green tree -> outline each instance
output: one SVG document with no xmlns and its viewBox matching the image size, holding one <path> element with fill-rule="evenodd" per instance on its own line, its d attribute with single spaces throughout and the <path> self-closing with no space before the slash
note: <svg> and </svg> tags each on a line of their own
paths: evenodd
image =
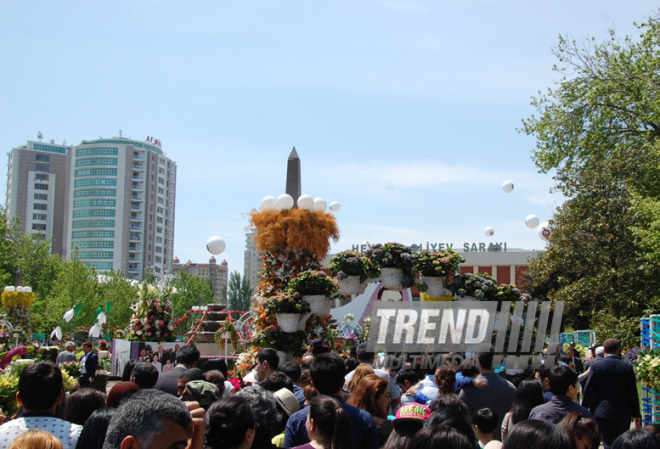
<svg viewBox="0 0 660 449">
<path fill-rule="evenodd" d="M 251 304 L 251 298 L 253 291 L 250 285 L 249 279 L 245 276 L 241 281 L 241 275 L 236 271 L 234 271 L 230 274 L 227 288 L 228 308 L 233 311 L 249 311 Z"/>
<path fill-rule="evenodd" d="M 185 271 L 182 271 L 172 279 L 172 285 L 177 288 L 177 293 L 172 297 L 174 317 L 179 319 L 194 306 L 198 306 L 199 297 L 202 296 L 202 305 L 215 303 L 210 280 L 200 277 L 196 275 L 192 275 Z"/>
<path fill-rule="evenodd" d="M 112 270 L 109 272 L 104 273 L 103 281 L 99 285 L 98 292 L 103 301 L 110 303 L 110 314 L 107 314 L 106 305 L 102 306 L 106 313 L 108 321 L 104 329 L 111 333 L 118 329 L 124 330 L 127 327 L 133 312 L 131 308 L 132 303 L 137 299 L 137 288 L 131 285 L 131 279 L 125 278 L 122 272 Z"/>
</svg>

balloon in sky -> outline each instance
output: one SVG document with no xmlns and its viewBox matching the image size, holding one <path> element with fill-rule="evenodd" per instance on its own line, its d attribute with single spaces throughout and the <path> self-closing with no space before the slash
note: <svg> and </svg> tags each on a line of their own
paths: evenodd
<svg viewBox="0 0 660 449">
<path fill-rule="evenodd" d="M 304 194 L 299 197 L 297 203 L 298 208 L 302 210 L 312 210 L 314 206 L 314 198 L 309 195 Z"/>
<path fill-rule="evenodd" d="M 217 236 L 213 236 L 207 240 L 206 245 L 207 249 L 211 254 L 215 255 L 219 255 L 225 250 L 226 246 L 226 242 L 221 237 Z"/>
<path fill-rule="evenodd" d="M 340 205 L 337 201 L 330 203 L 330 205 L 329 207 L 331 211 L 336 212 L 340 210 Z"/>
<path fill-rule="evenodd" d="M 487 227 L 485 230 L 485 235 L 489 237 L 494 235 L 494 229 L 491 227 Z"/>
<path fill-rule="evenodd" d="M 539 218 L 534 215 L 530 215 L 526 217 L 525 222 L 526 226 L 531 229 L 532 229 L 536 228 L 539 224 Z"/>
<path fill-rule="evenodd" d="M 506 181 L 502 184 L 502 188 L 504 192 L 508 193 L 512 192 L 514 188 L 514 184 L 510 181 Z"/>
<path fill-rule="evenodd" d="M 276 202 L 277 200 L 272 196 L 267 196 L 262 199 L 262 200 L 260 204 L 260 209 L 263 211 L 272 210 L 276 210 Z"/>
<path fill-rule="evenodd" d="M 314 201 L 314 210 L 324 212 L 327 208 L 327 203 L 324 199 L 320 198 L 315 198 Z"/>
<path fill-rule="evenodd" d="M 279 196 L 276 201 L 276 205 L 278 209 L 283 210 L 287 210 L 291 209 L 294 205 L 294 200 L 292 196 L 285 193 Z"/>
</svg>

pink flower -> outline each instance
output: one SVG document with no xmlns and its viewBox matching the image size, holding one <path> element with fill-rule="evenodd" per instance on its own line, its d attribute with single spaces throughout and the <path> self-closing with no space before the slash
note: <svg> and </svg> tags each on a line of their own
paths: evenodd
<svg viewBox="0 0 660 449">
<path fill-rule="evenodd" d="M 147 312 L 150 313 L 152 312 L 152 309 L 148 309 Z"/>
<path fill-rule="evenodd" d="M 146 335 L 150 337 L 152 334 L 151 332 L 150 332 Z"/>
<path fill-rule="evenodd" d="M 162 313 L 163 311 L 163 309 L 161 308 L 157 310 L 159 311 L 157 312 Z"/>
<path fill-rule="evenodd" d="M 144 327 L 147 329 L 151 328 L 151 326 L 152 325 L 148 324 Z"/>
<path fill-rule="evenodd" d="M 161 320 L 158 322 L 159 326 L 164 326 L 164 322 L 165 321 Z"/>
<path fill-rule="evenodd" d="M 157 307 L 159 306 L 159 302 L 158 301 L 154 301 L 154 306 Z"/>
</svg>

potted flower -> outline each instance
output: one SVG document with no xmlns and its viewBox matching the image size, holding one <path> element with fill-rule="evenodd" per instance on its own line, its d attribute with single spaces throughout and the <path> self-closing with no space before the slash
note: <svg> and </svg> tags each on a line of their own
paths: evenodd
<svg viewBox="0 0 660 449">
<path fill-rule="evenodd" d="M 487 274 L 477 273 L 466 273 L 455 276 L 453 282 L 448 286 L 452 294 L 457 297 L 457 300 L 482 300 L 489 301 L 498 300 L 497 295 L 498 291 L 496 282 L 492 277 Z"/>
<path fill-rule="evenodd" d="M 374 245 L 367 251 L 366 255 L 377 264 L 380 269 L 380 273 L 384 287 L 393 290 L 403 290 L 414 285 L 415 265 L 411 248 L 397 243 L 387 243 L 383 245 L 379 244 Z"/>
<path fill-rule="evenodd" d="M 350 295 L 363 293 L 366 288 L 365 280 L 378 277 L 379 273 L 378 268 L 369 257 L 362 253 L 350 250 L 347 250 L 336 254 L 328 263 L 328 267 L 333 275 L 338 281 L 340 295 Z"/>
<path fill-rule="evenodd" d="M 308 303 L 302 300 L 301 296 L 296 293 L 282 293 L 269 299 L 266 308 L 268 312 L 275 315 L 277 323 L 281 330 L 288 333 L 295 332 L 298 330 L 298 325 L 301 315 L 310 313 L 310 307 Z"/>
<path fill-rule="evenodd" d="M 441 297 L 445 292 L 444 285 L 444 281 L 447 276 L 454 275 L 459 269 L 459 265 L 465 261 L 463 257 L 451 250 L 432 252 L 427 250 L 424 250 L 414 253 L 415 268 L 423 277 L 423 281 L 420 287 L 420 291 L 424 292 L 433 297 Z"/>
<path fill-rule="evenodd" d="M 296 293 L 302 296 L 302 299 L 310 305 L 311 312 L 320 316 L 328 316 L 333 302 L 327 298 L 337 291 L 338 287 L 337 282 L 321 271 L 316 271 L 310 270 L 301 273 L 289 282 L 287 286 L 288 290 L 292 293 Z"/>
</svg>

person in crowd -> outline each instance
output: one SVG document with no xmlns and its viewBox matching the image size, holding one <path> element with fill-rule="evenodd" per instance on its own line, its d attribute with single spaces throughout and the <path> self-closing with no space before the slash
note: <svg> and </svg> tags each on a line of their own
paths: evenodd
<svg viewBox="0 0 660 449">
<path fill-rule="evenodd" d="M 96 375 L 96 371 L 98 366 L 98 355 L 93 350 L 93 343 L 90 341 L 86 341 L 83 345 L 84 354 L 80 361 L 81 367 L 81 376 L 79 382 L 81 388 L 90 387 L 93 382 Z"/>
<path fill-rule="evenodd" d="M 219 389 L 213 384 L 204 380 L 194 380 L 186 383 L 181 399 L 184 401 L 197 401 L 202 409 L 207 410 L 211 404 L 222 397 Z"/>
<path fill-rule="evenodd" d="M 376 356 L 375 352 L 368 350 L 368 343 L 362 343 L 357 346 L 356 353 L 357 360 L 362 365 L 366 364 L 375 369 L 374 372 L 377 376 L 386 380 L 389 382 L 390 394 L 392 402 L 392 408 L 397 409 L 401 401 L 400 392 L 396 382 L 396 378 L 391 378 L 389 374 L 385 370 L 374 368 L 373 364 Z M 354 371 L 345 376 L 345 387 L 349 384 L 356 372 Z"/>
<path fill-rule="evenodd" d="M 394 420 L 392 421 L 393 429 L 383 447 L 383 449 L 408 449 L 415 434 L 421 430 L 425 422 L 431 414 L 429 407 L 420 404 L 413 403 L 399 407 L 397 411 Z"/>
<path fill-rule="evenodd" d="M 289 377 L 285 374 L 278 371 L 273 373 L 261 382 L 260 382 L 259 386 L 273 393 L 283 388 L 287 389 L 293 393 L 293 383 Z"/>
<path fill-rule="evenodd" d="M 176 395 L 179 390 L 178 383 L 180 375 L 186 370 L 194 368 L 199 360 L 200 356 L 199 350 L 192 346 L 185 346 L 176 353 L 176 362 L 177 364 L 171 371 L 160 374 L 154 389 L 160 390 L 173 395 Z"/>
<path fill-rule="evenodd" d="M 516 390 L 511 408 L 502 421 L 501 428 L 501 435 L 504 440 L 508 433 L 515 424 L 528 419 L 532 409 L 546 403 L 543 396 L 541 383 L 534 379 L 526 379 L 519 384 Z"/>
<path fill-rule="evenodd" d="M 135 365 L 131 374 L 130 381 L 134 383 L 141 389 L 149 389 L 154 388 L 158 380 L 159 376 L 158 370 L 151 364 L 144 362 L 140 362 Z"/>
<path fill-rule="evenodd" d="M 108 427 L 103 449 L 148 449 L 173 448 L 202 449 L 204 442 L 204 410 L 200 408 L 194 403 L 185 404 L 171 394 L 153 389 L 138 392 L 120 406 L 112 418 Z"/>
<path fill-rule="evenodd" d="M 415 402 L 428 405 L 440 395 L 451 394 L 455 393 L 454 387 L 456 383 L 456 371 L 452 369 L 437 368 L 434 375 L 434 381 L 436 388 L 432 389 L 433 393 L 434 399 L 429 398 L 422 392 L 417 391 L 418 386 L 412 387 L 406 391 L 406 396 L 412 396 L 414 401 Z M 485 388 L 485 382 L 481 381 L 478 381 L 481 389 Z M 472 383 L 474 385 L 474 378 Z"/>
<path fill-rule="evenodd" d="M 223 398 L 231 395 L 234 388 L 233 384 L 229 380 L 229 373 L 227 364 L 225 360 L 218 358 L 207 360 L 203 370 L 205 373 L 216 370 L 221 372 L 224 378 L 224 383 Z"/>
<path fill-rule="evenodd" d="M 273 393 L 274 397 L 279 408 L 283 415 L 284 419 L 282 425 L 278 430 L 282 430 L 271 440 L 273 444 L 278 447 L 283 447 L 283 445 L 285 434 L 284 432 L 287 420 L 301 408 L 295 395 L 287 388 L 283 388 Z"/>
<path fill-rule="evenodd" d="M 8 449 L 64 449 L 61 441 L 46 431 L 36 430 L 30 430 L 21 435 L 12 442 Z"/>
<path fill-rule="evenodd" d="M 293 384 L 293 393 L 297 399 L 300 407 L 302 408 L 304 405 L 305 399 L 302 381 L 302 370 L 297 364 L 292 362 L 290 362 L 279 365 L 279 371 L 283 373 L 288 376 L 291 380 Z"/>
<path fill-rule="evenodd" d="M 354 371 L 360 364 L 357 360 L 356 358 L 347 358 L 349 359 L 345 359 L 346 369 L 346 375 L 350 374 L 349 373 Z"/>
<path fill-rule="evenodd" d="M 466 402 L 471 412 L 484 408 L 488 408 L 495 412 L 499 419 L 498 425 L 493 436 L 495 440 L 501 440 L 501 421 L 506 413 L 510 410 L 516 390 L 512 383 L 499 376 L 492 368 L 493 356 L 494 352 L 482 352 L 477 354 L 477 366 L 480 373 L 476 380 L 484 381 L 486 385 L 485 389 L 471 388 L 465 388 L 461 390 L 459 397 Z"/>
<path fill-rule="evenodd" d="M 64 412 L 64 420 L 79 425 L 84 426 L 86 421 L 95 410 L 107 407 L 106 406 L 106 399 L 105 395 L 96 390 L 89 388 L 79 390 L 71 394 L 67 398 L 67 403 Z"/>
<path fill-rule="evenodd" d="M 285 416 L 279 409 L 276 401 L 272 393 L 259 386 L 253 386 L 242 389 L 234 395 L 246 398 L 255 412 L 256 420 L 257 424 L 256 433 L 252 447 L 256 449 L 268 448 L 269 449 L 277 447 L 271 443 L 274 436 L 280 433 L 282 428 L 286 425 L 286 420 Z"/>
<path fill-rule="evenodd" d="M 571 444 L 571 449 L 598 448 L 600 445 L 600 438 L 597 425 L 594 420 L 582 417 L 578 412 L 572 412 L 564 417 L 558 424 L 561 429 L 565 431 Z"/>
<path fill-rule="evenodd" d="M 301 358 L 301 370 L 309 370 L 314 360 L 314 356 L 310 354 L 307 354 Z"/>
<path fill-rule="evenodd" d="M 205 376 L 202 370 L 197 368 L 191 368 L 184 371 L 180 376 L 177 383 L 177 391 L 176 395 L 180 398 L 183 394 L 186 386 L 188 382 L 194 381 L 205 380 Z"/>
<path fill-rule="evenodd" d="M 431 426 L 426 426 L 413 437 L 409 449 L 433 449 L 440 448 L 463 449 L 474 449 L 475 447 L 472 441 L 457 431 L 450 427 L 445 425 L 433 425 Z"/>
<path fill-rule="evenodd" d="M 76 362 L 77 360 L 75 353 L 75 347 L 76 347 L 75 343 L 71 341 L 67 341 L 64 346 L 64 351 L 59 353 L 56 359 L 56 363 Z"/>
<path fill-rule="evenodd" d="M 633 429 L 624 433 L 615 439 L 612 445 L 612 449 L 660 449 L 660 439 L 650 432 L 640 429 Z"/>
<path fill-rule="evenodd" d="M 172 371 L 172 370 L 174 367 L 170 358 L 167 358 L 165 362 L 163 364 L 162 362 L 161 372 L 163 373 Z"/>
<path fill-rule="evenodd" d="M 122 372 L 122 381 L 125 382 L 130 382 L 131 375 L 135 365 L 137 362 L 137 360 L 131 359 L 126 362 L 126 363 Z"/>
<path fill-rule="evenodd" d="M 562 420 L 565 416 L 573 412 L 577 412 L 582 416 L 593 420 L 593 416 L 589 410 L 575 402 L 579 391 L 578 374 L 567 366 L 559 365 L 551 369 L 550 376 L 550 386 L 554 395 L 550 402 L 545 403 L 533 408 L 529 415 L 529 419 L 534 420 L 542 420 L 556 424 Z"/>
<path fill-rule="evenodd" d="M 643 429 L 655 435 L 660 437 L 660 424 L 648 424 L 644 426 Z"/>
<path fill-rule="evenodd" d="M 584 372 L 584 365 L 582 360 L 574 347 L 569 347 L 566 354 L 569 358 L 571 363 L 575 366 L 575 370 L 578 374 L 578 375 Z"/>
<path fill-rule="evenodd" d="M 76 449 L 102 449 L 109 423 L 111 419 L 116 411 L 114 408 L 102 408 L 93 412 L 87 420 L 78 440 Z"/>
<path fill-rule="evenodd" d="M 156 369 L 159 374 L 162 370 L 162 365 L 159 358 L 158 354 L 156 353 L 157 354 L 153 354 L 151 363 Z"/>
<path fill-rule="evenodd" d="M 68 422 L 53 416 L 58 405 L 62 400 L 64 394 L 62 378 L 62 374 L 58 366 L 49 362 L 38 362 L 24 368 L 19 377 L 18 392 L 16 396 L 17 401 L 23 408 L 22 416 L 0 426 L 0 449 L 5 449 L 20 435 L 30 430 L 43 430 L 50 433 L 61 441 L 64 449 L 75 449 L 77 441 L 82 430 L 82 426 Z"/>
<path fill-rule="evenodd" d="M 473 414 L 472 421 L 475 435 L 481 448 L 485 447 L 489 442 L 493 441 L 493 434 L 497 425 L 498 419 L 497 414 L 486 408 L 479 410 Z"/>
<path fill-rule="evenodd" d="M 595 344 L 591 347 L 595 346 L 594 353 L 594 357 L 591 359 L 585 362 L 585 369 L 588 370 L 593 365 L 602 361 L 605 357 L 605 353 L 604 346 L 598 346 Z"/>
<path fill-rule="evenodd" d="M 140 391 L 140 387 L 136 383 L 132 382 L 125 382 L 121 381 L 114 385 L 109 392 L 106 399 L 106 403 L 107 407 L 118 408 L 121 403 L 124 399 L 130 398 L 136 392 Z"/>
<path fill-rule="evenodd" d="M 221 371 L 217 370 L 211 370 L 204 373 L 205 379 L 206 381 L 211 383 L 215 385 L 218 389 L 222 398 L 226 397 L 224 393 L 225 393 L 225 385 L 226 383 L 225 378 Z"/>
<path fill-rule="evenodd" d="M 428 406 L 432 414 L 441 410 L 450 409 L 452 413 L 461 415 L 468 420 L 470 420 L 470 412 L 466 403 L 460 399 L 459 395 L 455 394 L 447 394 L 439 397 L 430 403 Z"/>
<path fill-rule="evenodd" d="M 519 423 L 511 429 L 509 434 L 503 443 L 502 449 L 570 449 L 571 445 L 568 437 L 566 433 L 556 425 L 548 422 L 535 420 L 527 420 Z"/>
<path fill-rule="evenodd" d="M 354 449 L 354 443 L 351 434 L 351 426 L 350 421 L 345 409 L 338 399 L 328 396 L 317 396 L 310 401 L 309 410 L 307 414 L 306 427 L 307 432 L 310 443 L 305 444 L 297 447 L 297 449 Z"/>
<path fill-rule="evenodd" d="M 461 389 L 465 387 L 474 386 L 480 389 L 484 389 L 486 385 L 484 381 L 477 379 L 479 372 L 476 366 L 471 366 L 467 368 L 464 368 L 459 372 L 456 373 L 456 381 L 454 387 L 455 393 L 460 393 Z"/>
<path fill-rule="evenodd" d="M 349 418 L 353 441 L 355 448 L 376 449 L 380 447 L 377 427 L 372 417 L 366 412 L 343 402 L 341 393 L 344 382 L 345 365 L 343 359 L 336 353 L 326 353 L 316 357 L 310 369 L 312 386 L 319 395 L 331 396 L 339 401 Z M 310 442 L 305 426 L 309 407 L 293 414 L 289 419 L 286 426 L 284 446 L 290 448 L 303 445 Z"/>
<path fill-rule="evenodd" d="M 353 393 L 362 379 L 370 375 L 376 375 L 372 366 L 367 364 L 357 366 L 354 371 L 351 379 L 348 383 L 345 388 L 348 392 Z"/>
<path fill-rule="evenodd" d="M 604 448 L 609 449 L 615 439 L 629 429 L 631 420 L 633 420 L 637 428 L 641 428 L 641 420 L 640 407 L 635 375 L 632 365 L 621 360 L 618 356 L 620 349 L 620 343 L 614 339 L 609 339 L 604 342 L 605 359 L 590 366 L 590 374 L 584 390 L 583 405 L 591 410 L 598 426 Z"/>
<path fill-rule="evenodd" d="M 246 398 L 239 395 L 235 395 L 229 398 L 224 398 L 212 404 L 208 410 L 205 418 L 207 446 L 211 449 L 250 449 L 254 441 L 256 433 L 257 419 L 250 403 Z"/>
<path fill-rule="evenodd" d="M 550 374 L 550 369 L 543 368 L 536 371 L 535 375 L 535 379 L 541 383 L 542 387 L 544 402 L 548 402 L 553 398 L 553 394 L 550 388 L 549 378 Z"/>
<path fill-rule="evenodd" d="M 400 389 L 402 394 L 400 403 L 404 405 L 415 402 L 426 404 L 438 397 L 438 389 L 434 379 L 433 382 L 433 386 L 420 382 L 418 374 L 414 369 L 406 368 L 397 374 L 396 382 Z M 417 399 L 415 399 L 415 395 L 417 395 Z"/>
<path fill-rule="evenodd" d="M 353 392 L 352 396 L 346 403 L 368 412 L 372 416 L 377 426 L 381 445 L 383 445 L 392 431 L 392 426 L 388 418 L 388 412 L 391 401 L 390 399 L 389 382 L 373 374 L 367 376 L 362 379 Z"/>
<path fill-rule="evenodd" d="M 455 411 L 450 408 L 445 408 L 434 412 L 425 423 L 425 427 L 442 425 L 450 427 L 464 436 L 472 443 L 473 447 L 477 447 L 478 443 L 469 417 L 459 413 L 455 413 Z"/>
<path fill-rule="evenodd" d="M 277 371 L 279 364 L 279 357 L 276 350 L 271 348 L 260 349 L 257 355 L 257 363 L 255 367 L 255 379 L 259 382 L 264 380 L 273 373 Z"/>
</svg>

